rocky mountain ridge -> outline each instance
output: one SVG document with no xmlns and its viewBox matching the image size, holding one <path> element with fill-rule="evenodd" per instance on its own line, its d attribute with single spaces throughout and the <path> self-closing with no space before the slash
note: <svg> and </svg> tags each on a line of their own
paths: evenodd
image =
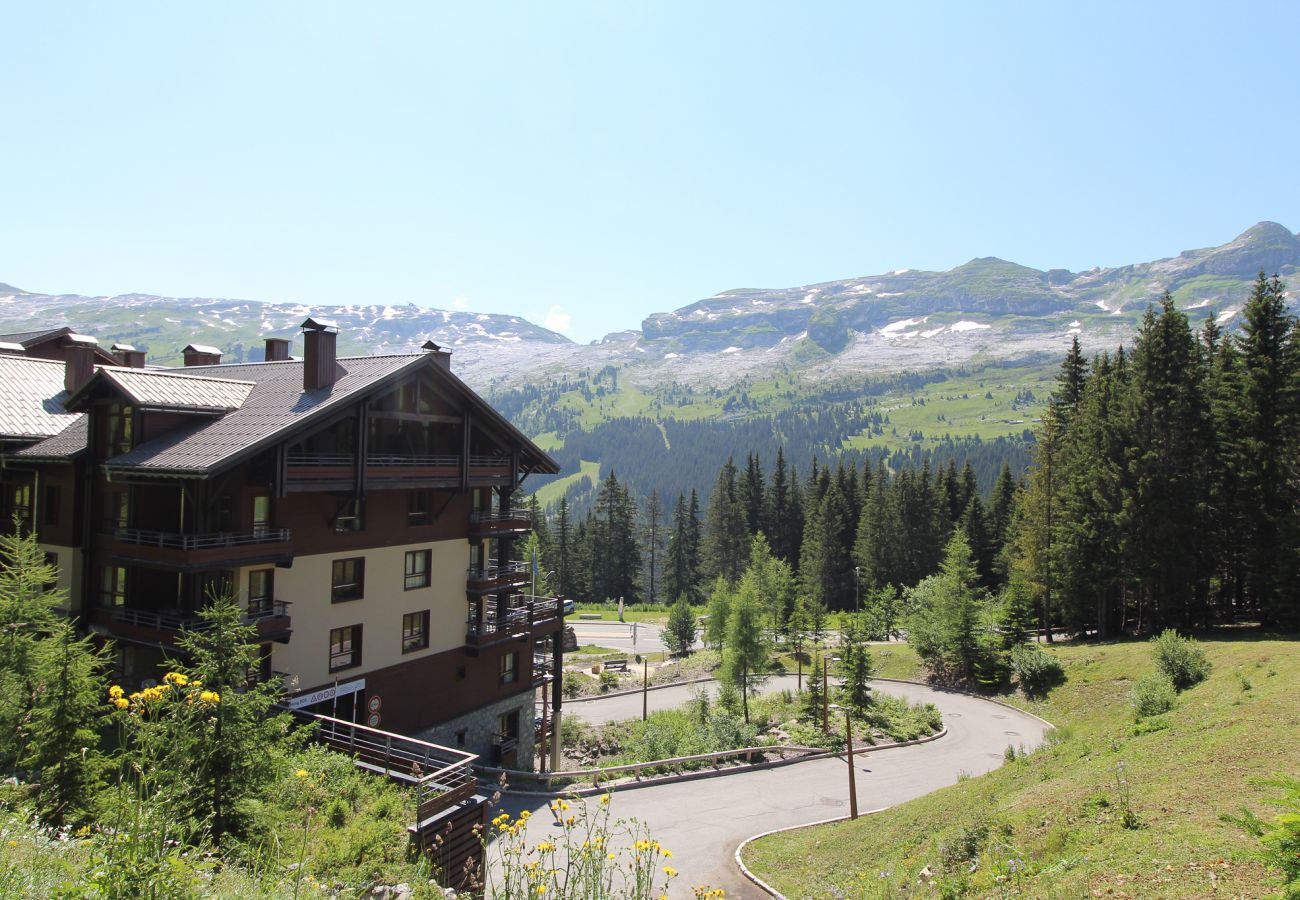
<svg viewBox="0 0 1300 900">
<path fill-rule="evenodd" d="M 791 370 L 811 379 L 999 361 L 1060 353 L 1073 334 L 1089 349 L 1108 348 L 1130 337 L 1147 305 L 1169 290 L 1179 308 L 1198 320 L 1212 313 L 1230 328 L 1260 271 L 1279 274 L 1299 289 L 1300 237 L 1275 222 L 1261 222 L 1226 244 L 1155 261 L 1075 273 L 1061 269 L 1042 271 L 993 257 L 978 258 L 944 272 L 905 270 L 788 288 L 730 290 L 645 319 L 640 329 L 615 333 L 583 346 L 519 317 L 401 305 L 322 306 L 129 294 L 115 297 L 38 294 L 0 284 L 0 332 L 68 324 L 102 338 L 146 347 L 152 362 L 177 363 L 181 346 L 192 341 L 219 344 L 232 360 L 260 358 L 263 336 L 291 336 L 307 314 L 335 318 L 341 326 L 341 353 L 409 352 L 429 337 L 453 349 L 455 370 L 479 387 L 508 386 L 577 368 L 619 367 L 634 383 L 677 381 L 720 384 L 746 374 Z"/>
</svg>

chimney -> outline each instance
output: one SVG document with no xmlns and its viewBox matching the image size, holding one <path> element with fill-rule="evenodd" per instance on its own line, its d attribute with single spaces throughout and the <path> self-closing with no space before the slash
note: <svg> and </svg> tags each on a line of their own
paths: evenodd
<svg viewBox="0 0 1300 900">
<path fill-rule="evenodd" d="M 65 388 L 70 393 L 75 392 L 93 377 L 97 342 L 96 338 L 70 334 L 65 337 Z"/>
<path fill-rule="evenodd" d="M 289 360 L 289 353 L 290 343 L 289 339 L 282 338 L 269 337 L 265 339 L 264 361 L 285 361 Z"/>
<path fill-rule="evenodd" d="M 434 355 L 435 364 L 449 371 L 451 367 L 450 365 L 451 351 L 442 347 L 431 339 L 423 344 L 421 349 Z"/>
<path fill-rule="evenodd" d="M 131 345 L 123 344 L 114 344 L 111 349 L 120 366 L 131 368 L 145 368 L 145 352 L 138 349 Z"/>
<path fill-rule="evenodd" d="M 336 345 L 338 329 L 336 323 L 332 320 L 308 318 L 302 325 L 304 340 L 304 390 L 309 391 L 332 386 L 336 379 Z"/>
<path fill-rule="evenodd" d="M 215 365 L 220 365 L 222 353 L 219 348 L 203 345 L 191 344 L 182 349 L 185 367 Z"/>
</svg>

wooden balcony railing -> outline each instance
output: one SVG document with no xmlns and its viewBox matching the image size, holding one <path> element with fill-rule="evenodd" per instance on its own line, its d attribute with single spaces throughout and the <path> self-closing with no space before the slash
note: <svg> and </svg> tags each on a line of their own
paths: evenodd
<svg viewBox="0 0 1300 900">
<path fill-rule="evenodd" d="M 514 533 L 526 533 L 532 529 L 532 521 L 531 512 L 525 508 L 520 508 L 485 512 L 477 510 L 472 511 L 470 517 L 471 532 L 481 536 Z"/>
<path fill-rule="evenodd" d="M 139 546 L 188 551 L 217 549 L 271 543 L 282 543 L 291 540 L 290 529 L 259 529 L 246 533 L 216 532 L 191 534 L 168 532 L 136 528 L 116 528 L 113 535 L 118 542 Z"/>
<path fill-rule="evenodd" d="M 358 766 L 368 771 L 415 785 L 417 793 L 417 827 L 426 820 L 473 796 L 478 786 L 472 767 L 478 756 L 418 739 L 302 710 L 291 710 L 292 715 L 300 724 L 316 724 L 312 739 L 337 751 L 351 755 Z"/>
<path fill-rule="evenodd" d="M 490 559 L 487 564 L 482 566 L 472 566 L 466 570 L 467 583 L 470 590 L 491 591 L 521 585 L 527 581 L 531 573 L 529 563 L 521 561 L 498 563 Z"/>
</svg>

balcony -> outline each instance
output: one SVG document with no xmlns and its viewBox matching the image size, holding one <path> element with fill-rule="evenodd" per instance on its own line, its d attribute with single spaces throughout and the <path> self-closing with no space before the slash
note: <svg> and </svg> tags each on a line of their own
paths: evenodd
<svg viewBox="0 0 1300 900">
<path fill-rule="evenodd" d="M 470 528 L 471 536 L 481 538 L 503 535 L 529 533 L 532 528 L 531 512 L 525 508 L 485 512 L 474 510 L 470 517 Z"/>
<path fill-rule="evenodd" d="M 507 598 L 505 611 L 499 613 L 497 605 L 489 602 L 484 605 L 482 622 L 472 616 L 467 622 L 466 643 L 472 647 L 482 647 L 510 640 L 521 635 L 533 636 L 534 631 L 556 627 L 560 620 L 558 601 L 554 598 L 517 594 Z"/>
<path fill-rule="evenodd" d="M 522 587 L 530 582 L 531 576 L 530 564 L 521 561 L 500 563 L 490 560 L 486 565 L 467 569 L 467 590 L 472 593 L 499 593 Z"/>
<path fill-rule="evenodd" d="M 196 613 L 177 609 L 148 610 L 125 606 L 98 607 L 93 613 L 93 621 L 117 637 L 158 642 L 173 643 L 181 631 L 202 631 L 212 626 Z M 262 600 L 250 602 L 242 617 L 242 623 L 256 627 L 258 639 L 287 643 L 291 632 L 291 621 L 287 601 Z"/>
<path fill-rule="evenodd" d="M 451 487 L 460 485 L 462 477 L 462 456 L 454 454 L 419 454 L 377 452 L 366 455 L 366 481 L 375 488 L 402 486 Z M 354 454 L 305 453 L 289 453 L 286 460 L 286 489 L 296 491 L 346 487 L 356 479 L 356 459 Z M 510 456 L 471 455 L 468 459 L 468 479 L 471 484 L 482 485 L 508 482 L 513 475 Z"/>
<path fill-rule="evenodd" d="M 288 529 L 258 529 L 246 533 L 220 532 L 190 534 L 135 528 L 116 528 L 112 534 L 114 555 L 136 561 L 185 570 L 196 570 L 219 564 L 243 565 L 264 562 L 283 562 L 292 561 L 291 534 Z"/>
</svg>

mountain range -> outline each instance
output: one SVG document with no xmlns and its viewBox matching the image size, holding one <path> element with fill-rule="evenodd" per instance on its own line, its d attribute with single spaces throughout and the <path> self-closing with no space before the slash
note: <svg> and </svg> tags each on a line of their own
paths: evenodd
<svg viewBox="0 0 1300 900">
<path fill-rule="evenodd" d="M 787 288 L 730 290 L 645 319 L 639 329 L 611 334 L 590 344 L 579 344 L 520 317 L 428 308 L 412 304 L 331 306 L 131 294 L 112 296 L 49 295 L 0 284 L 0 332 L 66 324 L 109 342 L 129 343 L 148 351 L 150 362 L 176 364 L 186 343 L 217 344 L 231 360 L 259 360 L 264 336 L 292 336 L 308 314 L 335 319 L 340 327 L 340 352 L 368 354 L 409 351 L 430 338 L 453 349 L 455 370 L 480 389 L 503 388 L 576 369 L 615 366 L 634 382 L 728 383 L 741 376 L 793 370 L 813 381 L 866 372 L 877 373 L 1018 360 L 1062 352 L 1071 335 L 1078 335 L 1086 349 L 1108 348 L 1131 337 L 1146 306 L 1166 292 L 1195 320 L 1211 315 L 1231 328 L 1260 270 L 1294 281 L 1300 266 L 1300 237 L 1275 222 L 1260 222 L 1228 243 L 1150 262 L 1078 272 L 1034 269 L 993 257 L 978 258 L 944 272 L 906 270 Z"/>
</svg>

